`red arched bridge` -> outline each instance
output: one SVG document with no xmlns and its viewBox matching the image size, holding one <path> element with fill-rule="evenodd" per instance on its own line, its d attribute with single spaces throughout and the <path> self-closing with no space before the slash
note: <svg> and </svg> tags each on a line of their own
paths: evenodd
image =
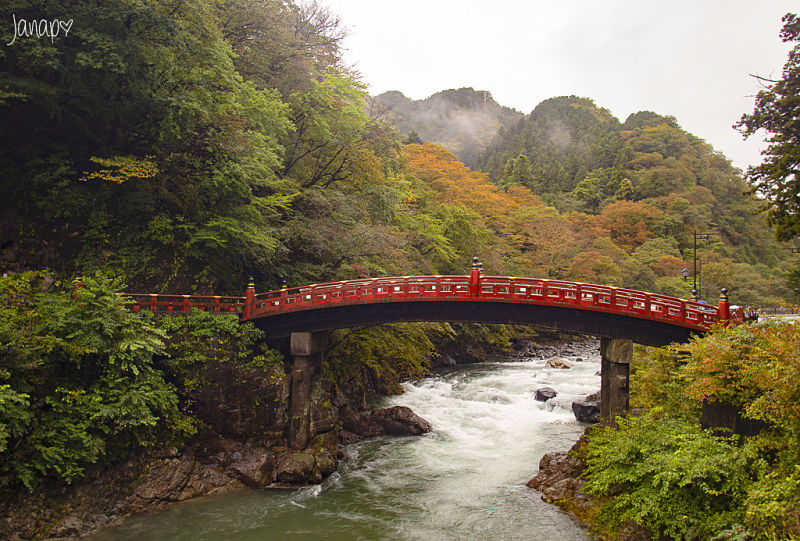
<svg viewBox="0 0 800 541">
<path fill-rule="evenodd" d="M 164 313 L 185 313 L 194 308 L 212 312 L 239 314 L 242 321 L 252 321 L 271 338 L 285 337 L 295 332 L 311 332 L 396 321 L 445 321 L 523 324 L 616 339 L 626 339 L 648 345 L 662 345 L 675 341 L 684 341 L 693 333 L 708 331 L 717 322 L 736 323 L 743 321 L 742 309 L 729 306 L 725 289 L 716 306 L 641 291 L 594 284 L 533 278 L 485 276 L 474 263 L 470 275 L 389 277 L 351 280 L 288 288 L 256 294 L 252 279 L 243 297 L 146 294 L 126 293 L 133 300 L 132 309 Z"/>
<path fill-rule="evenodd" d="M 252 321 L 271 338 L 290 337 L 290 352 L 294 359 L 289 417 L 289 444 L 296 449 L 305 449 L 310 437 L 309 408 L 311 377 L 320 373 L 329 330 L 396 321 L 445 321 L 523 324 L 601 337 L 601 393 L 600 416 L 607 419 L 627 411 L 629 367 L 632 357 L 632 342 L 658 346 L 677 341 L 685 341 L 694 333 L 707 331 L 716 323 L 741 323 L 744 315 L 740 308 L 728 306 L 727 290 L 723 289 L 718 306 L 633 290 L 593 284 L 554 280 L 483 275 L 479 262 L 474 258 L 470 274 L 461 276 L 411 276 L 352 280 L 288 288 L 257 294 L 251 279 L 244 297 L 143 294 L 126 294 L 132 301 L 132 310 L 179 314 L 196 309 L 212 312 L 238 314 L 243 321 Z"/>
</svg>

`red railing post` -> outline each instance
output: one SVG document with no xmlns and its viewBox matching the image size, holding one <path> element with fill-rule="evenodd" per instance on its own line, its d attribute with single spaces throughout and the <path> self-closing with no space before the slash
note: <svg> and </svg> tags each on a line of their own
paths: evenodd
<svg viewBox="0 0 800 541">
<path fill-rule="evenodd" d="M 255 298 L 255 291 L 254 280 L 252 276 L 250 276 L 249 279 L 245 294 L 245 303 L 243 309 L 243 320 L 248 320 L 252 313 L 252 308 Z"/>
<path fill-rule="evenodd" d="M 722 287 L 718 307 L 718 319 L 723 322 L 723 324 L 727 326 L 730 319 L 730 310 L 729 305 L 728 292 L 727 288 Z"/>
<path fill-rule="evenodd" d="M 481 276 L 481 266 L 477 256 L 473 257 L 471 269 L 469 277 L 469 292 L 470 296 L 478 296 L 480 292 Z"/>
</svg>

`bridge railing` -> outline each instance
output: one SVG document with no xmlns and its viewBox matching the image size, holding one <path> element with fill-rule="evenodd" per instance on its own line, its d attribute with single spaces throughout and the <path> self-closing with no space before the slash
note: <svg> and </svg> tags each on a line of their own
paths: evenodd
<svg viewBox="0 0 800 541">
<path fill-rule="evenodd" d="M 130 297 L 133 301 L 130 305 L 131 310 L 135 312 L 142 311 L 150 311 L 156 313 L 188 313 L 194 308 L 203 311 L 219 313 L 228 313 L 239 314 L 243 313 L 245 305 L 245 297 L 227 296 L 208 296 L 153 294 L 125 293 L 125 297 Z"/>
<path fill-rule="evenodd" d="M 258 294 L 245 311 L 247 319 L 334 305 L 361 304 L 388 302 L 411 302 L 417 300 L 492 301 L 573 307 L 662 321 L 699 329 L 707 329 L 720 319 L 717 307 L 667 296 L 602 285 L 543 279 L 494 276 L 482 276 L 479 283 L 470 282 L 470 276 L 413 276 L 354 280 L 319 284 L 285 289 Z M 731 318 L 738 317 L 732 309 Z"/>
</svg>

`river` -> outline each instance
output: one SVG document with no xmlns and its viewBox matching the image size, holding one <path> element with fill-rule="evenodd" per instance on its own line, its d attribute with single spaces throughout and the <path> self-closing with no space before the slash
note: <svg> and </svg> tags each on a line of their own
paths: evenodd
<svg viewBox="0 0 800 541">
<path fill-rule="evenodd" d="M 581 528 L 557 508 L 541 501 L 539 494 L 523 485 L 536 473 L 540 457 L 548 452 L 570 448 L 584 428 L 574 420 L 570 407 L 572 399 L 598 390 L 600 382 L 595 374 L 600 368 L 599 353 L 586 355 L 570 369 L 545 369 L 545 359 L 483 363 L 453 368 L 425 380 L 404 384 L 405 394 L 381 400 L 376 406 L 407 405 L 432 424 L 434 431 L 422 437 L 386 437 L 346 447 L 348 458 L 322 485 L 296 490 L 261 490 L 207 497 L 175 505 L 163 511 L 131 518 L 92 537 L 92 541 L 145 540 L 334 540 L 553 540 L 566 541 L 590 539 Z M 533 398 L 535 390 L 543 386 L 553 387 L 559 395 L 544 405 Z"/>
</svg>

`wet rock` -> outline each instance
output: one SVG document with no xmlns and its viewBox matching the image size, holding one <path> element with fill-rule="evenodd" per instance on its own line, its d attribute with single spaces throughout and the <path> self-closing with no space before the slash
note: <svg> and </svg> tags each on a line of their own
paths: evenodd
<svg viewBox="0 0 800 541">
<path fill-rule="evenodd" d="M 135 497 L 139 500 L 149 501 L 160 500 L 177 501 L 183 489 L 187 484 L 195 468 L 199 463 L 190 457 L 177 458 L 158 461 L 152 466 L 135 491 Z"/>
<path fill-rule="evenodd" d="M 353 443 L 367 438 L 371 438 L 386 434 L 379 424 L 373 419 L 369 413 L 348 411 L 343 412 L 340 418 L 342 429 L 340 432 L 340 441 L 343 443 Z M 343 438 L 348 438 L 350 441 L 343 441 Z"/>
<path fill-rule="evenodd" d="M 209 383 L 201 388 L 194 397 L 198 417 L 204 421 L 210 429 L 221 435 L 237 438 L 248 437 L 262 437 L 267 432 L 276 436 L 283 433 L 286 426 L 285 412 L 288 405 L 289 393 L 289 379 L 278 370 L 274 369 L 266 372 L 258 369 L 245 369 L 231 363 L 222 365 L 211 374 Z"/>
<path fill-rule="evenodd" d="M 576 357 L 574 360 L 574 362 L 582 362 L 585 360 L 581 357 Z"/>
<path fill-rule="evenodd" d="M 396 406 L 388 408 L 376 410 L 370 413 L 346 411 L 341 416 L 342 430 L 339 434 L 339 443 L 347 444 L 383 435 L 420 435 L 431 431 L 431 426 L 428 422 L 417 415 L 410 408 L 403 406 Z"/>
<path fill-rule="evenodd" d="M 559 369 L 568 369 L 573 367 L 573 364 L 566 360 L 558 357 L 553 357 L 555 358 L 548 359 L 544 367 L 550 368 Z"/>
<path fill-rule="evenodd" d="M 280 459 L 276 468 L 276 480 L 283 483 L 298 484 L 308 482 L 312 477 L 316 465 L 316 461 L 313 454 L 307 452 L 295 451 L 285 455 Z"/>
<path fill-rule="evenodd" d="M 588 508 L 591 500 L 580 490 L 584 482 L 580 477 L 586 465 L 579 457 L 581 446 L 585 441 L 585 434 L 573 446 L 569 451 L 562 451 L 545 454 L 540 461 L 538 474 L 525 485 L 541 492 L 543 500 L 552 503 L 568 503 L 568 508 L 574 509 Z"/>
<path fill-rule="evenodd" d="M 576 418 L 579 422 L 590 423 L 595 423 L 599 422 L 600 412 L 600 391 L 585 397 L 585 398 L 576 400 L 572 402 L 572 410 Z"/>
<path fill-rule="evenodd" d="M 395 435 L 421 435 L 431 431 L 432 427 L 428 422 L 417 415 L 409 408 L 404 406 L 394 406 L 392 407 L 373 411 L 370 417 L 382 427 L 386 434 Z"/>
<path fill-rule="evenodd" d="M 525 339 L 520 339 L 513 342 L 512 347 L 513 350 L 516 355 L 525 357 L 526 356 L 530 356 L 534 354 L 536 350 L 536 346 L 531 340 Z"/>
<path fill-rule="evenodd" d="M 557 392 L 553 389 L 549 387 L 544 387 L 537 390 L 534 396 L 535 400 L 545 402 L 557 396 Z"/>
<path fill-rule="evenodd" d="M 272 454 L 263 449 L 247 448 L 244 452 L 238 453 L 234 460 L 228 467 L 225 473 L 233 476 L 249 487 L 254 488 L 261 488 L 269 484 L 272 480 L 272 474 L 274 466 L 274 460 Z"/>
<path fill-rule="evenodd" d="M 77 536 L 84 532 L 86 526 L 83 521 L 76 517 L 70 516 L 59 523 L 47 534 L 51 537 L 60 538 Z"/>
<path fill-rule="evenodd" d="M 315 451 L 314 455 L 316 468 L 323 477 L 329 475 L 335 471 L 337 467 L 337 461 L 335 456 L 327 449 L 323 448 Z"/>
<path fill-rule="evenodd" d="M 340 430 L 338 434 L 338 443 L 342 445 L 348 445 L 362 441 L 365 438 L 347 430 Z M 344 458 L 343 456 L 339 458 Z"/>
<path fill-rule="evenodd" d="M 249 486 L 234 477 L 223 472 L 221 467 L 203 466 L 195 469 L 192 475 L 187 481 L 183 489 L 174 501 L 183 501 L 201 496 L 221 493 L 244 488 Z M 151 510 L 148 508 L 142 508 L 143 511 Z M 167 502 L 174 500 L 163 500 Z"/>
</svg>

